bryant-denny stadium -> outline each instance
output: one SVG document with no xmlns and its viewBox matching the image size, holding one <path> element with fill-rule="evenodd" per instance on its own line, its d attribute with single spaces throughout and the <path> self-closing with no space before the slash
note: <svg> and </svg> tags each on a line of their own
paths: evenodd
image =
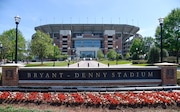
<svg viewBox="0 0 180 112">
<path fill-rule="evenodd" d="M 131 37 L 135 37 L 140 36 L 136 33 L 139 31 L 139 27 L 131 25 L 123 24 L 46 24 L 48 25 L 43 25 L 35 27 L 35 31 L 39 30 L 45 33 L 50 34 L 51 38 L 53 38 L 54 43 L 58 46 L 63 54 L 67 54 L 72 57 L 76 56 L 82 58 L 86 57 L 97 58 L 97 52 L 100 48 L 101 49 L 105 55 L 105 57 L 109 49 L 113 49 L 117 52 L 125 56 L 128 51 L 131 44 L 131 42 L 127 40 Z"/>
</svg>

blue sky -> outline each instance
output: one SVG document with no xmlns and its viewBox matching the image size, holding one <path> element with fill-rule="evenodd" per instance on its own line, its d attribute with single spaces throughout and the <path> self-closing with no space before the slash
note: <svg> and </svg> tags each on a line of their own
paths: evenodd
<svg viewBox="0 0 180 112">
<path fill-rule="evenodd" d="M 41 25 L 47 24 L 76 23 L 91 23 L 102 24 L 100 23 L 109 24 L 127 24 L 134 25 L 140 27 L 139 33 L 144 36 L 150 36 L 154 37 L 155 29 L 159 25 L 158 18 L 167 16 L 171 11 L 172 9 L 176 8 L 180 8 L 180 0 L 0 0 L 0 34 L 5 31 L 15 27 L 15 23 L 14 18 L 17 14 L 21 17 L 21 21 L 19 25 L 19 29 L 23 34 L 26 40 L 30 40 L 32 35 L 35 33 L 34 27 Z"/>
</svg>

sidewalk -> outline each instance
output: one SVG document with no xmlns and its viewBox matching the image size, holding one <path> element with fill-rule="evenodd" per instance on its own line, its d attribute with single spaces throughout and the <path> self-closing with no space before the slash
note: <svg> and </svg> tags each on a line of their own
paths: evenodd
<svg viewBox="0 0 180 112">
<path fill-rule="evenodd" d="M 77 68 L 77 67 L 81 68 L 85 68 L 90 67 L 90 68 L 97 67 L 95 68 L 99 67 L 104 68 L 108 67 L 108 65 L 103 64 L 96 61 L 80 61 L 80 62 L 73 64 L 69 65 L 69 67 L 73 68 Z"/>
<path fill-rule="evenodd" d="M 96 61 L 80 61 L 80 62 L 73 64 L 69 65 L 70 68 L 127 68 L 127 67 L 131 68 L 142 67 L 140 66 L 136 66 L 129 64 L 124 64 L 114 65 L 110 65 L 108 66 L 107 64 L 103 64 Z"/>
</svg>

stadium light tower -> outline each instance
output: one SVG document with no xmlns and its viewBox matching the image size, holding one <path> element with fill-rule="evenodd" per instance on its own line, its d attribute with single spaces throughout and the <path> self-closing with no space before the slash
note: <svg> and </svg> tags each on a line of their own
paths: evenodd
<svg viewBox="0 0 180 112">
<path fill-rule="evenodd" d="M 17 65 L 17 59 L 18 45 L 18 25 L 21 19 L 19 16 L 15 16 L 14 19 L 15 17 L 16 29 L 16 40 L 15 53 L 15 62 Z"/>
<path fill-rule="evenodd" d="M 160 36 L 161 40 L 161 47 L 160 45 L 161 51 L 161 64 L 163 61 L 163 54 L 162 47 L 163 49 L 162 37 L 163 39 L 162 34 L 162 27 L 164 18 L 159 18 L 158 21 L 159 19 L 160 27 L 160 32 L 161 38 Z"/>
</svg>

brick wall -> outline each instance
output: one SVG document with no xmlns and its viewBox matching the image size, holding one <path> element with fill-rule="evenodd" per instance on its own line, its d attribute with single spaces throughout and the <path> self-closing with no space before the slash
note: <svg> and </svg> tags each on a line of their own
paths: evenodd
<svg viewBox="0 0 180 112">
<path fill-rule="evenodd" d="M 94 83 L 83 83 L 79 82 L 65 83 L 59 83 L 47 81 L 48 82 L 42 83 L 44 82 L 40 80 L 36 83 L 26 82 L 20 82 L 19 84 L 19 77 L 18 72 L 19 66 L 11 65 L 13 66 L 2 66 L 2 86 L 97 86 L 110 86 L 119 85 L 123 86 L 128 85 L 137 85 L 141 86 L 146 85 L 153 85 L 151 84 L 160 85 L 176 85 L 177 83 L 177 67 L 175 66 L 160 66 L 161 70 L 161 80 L 163 81 L 156 82 L 152 80 L 152 81 L 143 82 L 139 81 L 138 81 L 132 82 L 134 81 L 126 82 L 127 81 L 121 82 L 110 82 L 106 83 L 104 82 L 98 83 L 100 82 Z"/>
<path fill-rule="evenodd" d="M 162 85 L 176 85 L 177 83 L 177 67 L 175 66 L 161 66 L 161 73 Z"/>
<path fill-rule="evenodd" d="M 2 69 L 2 86 L 18 86 L 19 77 L 18 76 L 18 66 L 3 66 Z"/>
</svg>

